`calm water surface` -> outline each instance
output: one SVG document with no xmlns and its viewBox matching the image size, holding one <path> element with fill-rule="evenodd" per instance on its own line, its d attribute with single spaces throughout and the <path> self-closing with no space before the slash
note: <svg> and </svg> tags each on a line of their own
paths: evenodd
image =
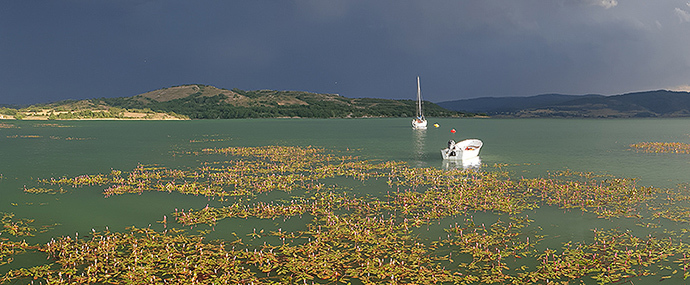
<svg viewBox="0 0 690 285">
<path fill-rule="evenodd" d="M 690 155 L 637 153 L 630 150 L 629 144 L 641 142 L 677 142 L 690 143 L 690 119 L 632 119 L 618 120 L 552 119 L 432 119 L 429 124 L 438 123 L 441 127 L 420 131 L 412 130 L 408 119 L 331 119 L 327 120 L 291 119 L 163 121 L 50 121 L 50 125 L 37 121 L 5 121 L 15 128 L 0 128 L 0 212 L 13 212 L 19 217 L 35 219 L 37 224 L 60 224 L 49 232 L 26 239 L 31 242 L 44 243 L 54 236 L 68 235 L 107 227 L 116 231 L 132 225 L 161 227 L 157 222 L 176 209 L 201 208 L 208 204 L 223 206 L 218 202 L 201 197 L 162 193 L 144 193 L 140 195 L 122 195 L 104 198 L 101 192 L 104 187 L 84 187 L 59 195 L 36 195 L 23 193 L 23 186 L 37 186 L 36 179 L 87 174 L 109 173 L 113 169 L 128 172 L 140 164 L 156 164 L 171 168 L 198 167 L 205 157 L 183 154 L 209 147 L 281 145 L 314 146 L 335 150 L 355 150 L 362 158 L 370 159 L 404 161 L 415 167 L 445 168 L 439 152 L 450 139 L 480 138 L 485 143 L 480 155 L 484 170 L 495 164 L 508 164 L 510 172 L 523 176 L 543 176 L 550 172 L 567 169 L 639 178 L 638 184 L 660 187 L 675 187 L 678 183 L 690 183 Z M 634 227 L 634 222 L 624 219 L 609 221 L 578 212 L 565 213 L 560 209 L 542 208 L 529 214 L 549 235 L 578 240 L 590 237 L 593 227 Z M 250 232 L 252 227 L 273 227 L 271 221 L 256 221 L 251 225 L 230 221 L 222 221 L 214 234 L 220 237 L 231 232 Z M 371 183 L 365 191 L 387 191 L 387 185 Z M 670 224 L 666 227 L 683 227 L 687 225 Z"/>
</svg>

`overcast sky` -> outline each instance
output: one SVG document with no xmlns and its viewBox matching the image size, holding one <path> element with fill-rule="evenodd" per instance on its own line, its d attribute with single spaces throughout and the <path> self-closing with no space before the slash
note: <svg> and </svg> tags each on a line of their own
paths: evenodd
<svg viewBox="0 0 690 285">
<path fill-rule="evenodd" d="M 421 76 L 422 98 L 433 102 L 491 96 L 527 96 L 548 93 L 610 95 L 658 89 L 690 90 L 690 2 L 686 0 L 502 0 L 404 1 L 398 0 L 290 1 L 286 0 L 206 1 L 144 1 L 124 0 L 102 1 L 23 1 L 4 1 L 0 9 L 0 104 L 46 103 L 64 99 L 124 97 L 181 84 L 200 83 L 222 88 L 292 90 L 339 94 L 346 97 L 414 99 L 416 95 L 416 76 Z"/>
</svg>

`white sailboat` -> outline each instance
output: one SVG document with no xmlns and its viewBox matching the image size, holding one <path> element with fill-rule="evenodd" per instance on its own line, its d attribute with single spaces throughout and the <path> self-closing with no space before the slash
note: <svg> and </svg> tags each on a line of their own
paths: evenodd
<svg viewBox="0 0 690 285">
<path fill-rule="evenodd" d="M 412 125 L 413 129 L 426 129 L 427 127 L 427 121 L 424 116 L 423 114 L 422 107 L 421 92 L 419 80 L 419 77 L 417 77 L 417 109 L 416 118 L 412 120 Z"/>
<path fill-rule="evenodd" d="M 483 142 L 478 139 L 467 139 L 456 143 L 456 142 L 452 140 L 448 142 L 448 147 L 440 151 L 444 160 L 450 160 L 467 161 L 469 162 L 474 159 L 477 159 L 481 148 L 483 146 Z"/>
</svg>

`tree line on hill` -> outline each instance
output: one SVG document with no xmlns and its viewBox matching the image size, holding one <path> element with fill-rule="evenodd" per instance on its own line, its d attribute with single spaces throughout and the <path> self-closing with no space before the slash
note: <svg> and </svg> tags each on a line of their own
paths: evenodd
<svg viewBox="0 0 690 285">
<path fill-rule="evenodd" d="M 348 98 L 333 94 L 321 94 L 299 91 L 280 91 L 266 90 L 246 91 L 238 89 L 227 90 L 201 84 L 188 84 L 161 89 L 130 97 L 104 98 L 80 100 L 67 100 L 51 103 L 33 105 L 17 109 L 0 106 L 0 114 L 10 115 L 17 119 L 35 116 L 41 114 L 49 119 L 82 119 L 105 118 L 123 118 L 123 111 L 141 113 L 165 113 L 171 116 L 195 119 L 275 118 L 351 118 L 374 117 L 411 117 L 416 116 L 417 101 L 370 98 Z M 470 117 L 476 114 L 445 109 L 431 102 L 424 101 L 424 114 L 429 117 Z"/>
<path fill-rule="evenodd" d="M 138 100 L 131 97 L 93 99 L 98 103 L 103 103 L 110 106 L 129 109 L 135 108 L 140 109 L 146 108 L 158 112 L 171 112 L 187 116 L 192 119 L 217 119 L 290 117 L 313 118 L 382 117 L 415 117 L 416 101 L 367 98 L 356 99 L 341 97 L 336 100 L 326 100 L 312 93 L 297 94 L 295 98 L 307 104 L 292 104 L 282 105 L 269 99 L 252 101 L 249 106 L 237 106 L 226 103 L 229 95 L 221 94 L 210 96 L 204 96 L 198 92 L 185 97 L 161 102 L 153 100 Z M 425 102 L 425 115 L 433 117 L 453 117 L 470 116 L 473 114 L 448 110 L 430 102 Z M 263 96 L 257 91 L 244 91 L 233 88 L 233 91 L 249 98 L 258 99 Z"/>
</svg>

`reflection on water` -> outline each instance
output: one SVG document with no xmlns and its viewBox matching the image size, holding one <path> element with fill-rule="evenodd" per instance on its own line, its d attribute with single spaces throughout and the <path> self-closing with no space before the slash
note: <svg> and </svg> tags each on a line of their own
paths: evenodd
<svg viewBox="0 0 690 285">
<path fill-rule="evenodd" d="M 413 129 L 413 152 L 412 150 L 413 156 L 413 161 L 412 161 L 414 165 L 419 167 L 423 166 L 423 161 L 426 155 L 424 151 L 425 149 L 426 135 L 426 129 Z"/>
<path fill-rule="evenodd" d="M 473 169 L 477 169 L 481 167 L 481 161 L 480 157 L 476 157 L 472 158 L 463 160 L 443 160 L 442 165 L 442 169 L 447 170 L 464 169 L 462 170 Z"/>
</svg>

